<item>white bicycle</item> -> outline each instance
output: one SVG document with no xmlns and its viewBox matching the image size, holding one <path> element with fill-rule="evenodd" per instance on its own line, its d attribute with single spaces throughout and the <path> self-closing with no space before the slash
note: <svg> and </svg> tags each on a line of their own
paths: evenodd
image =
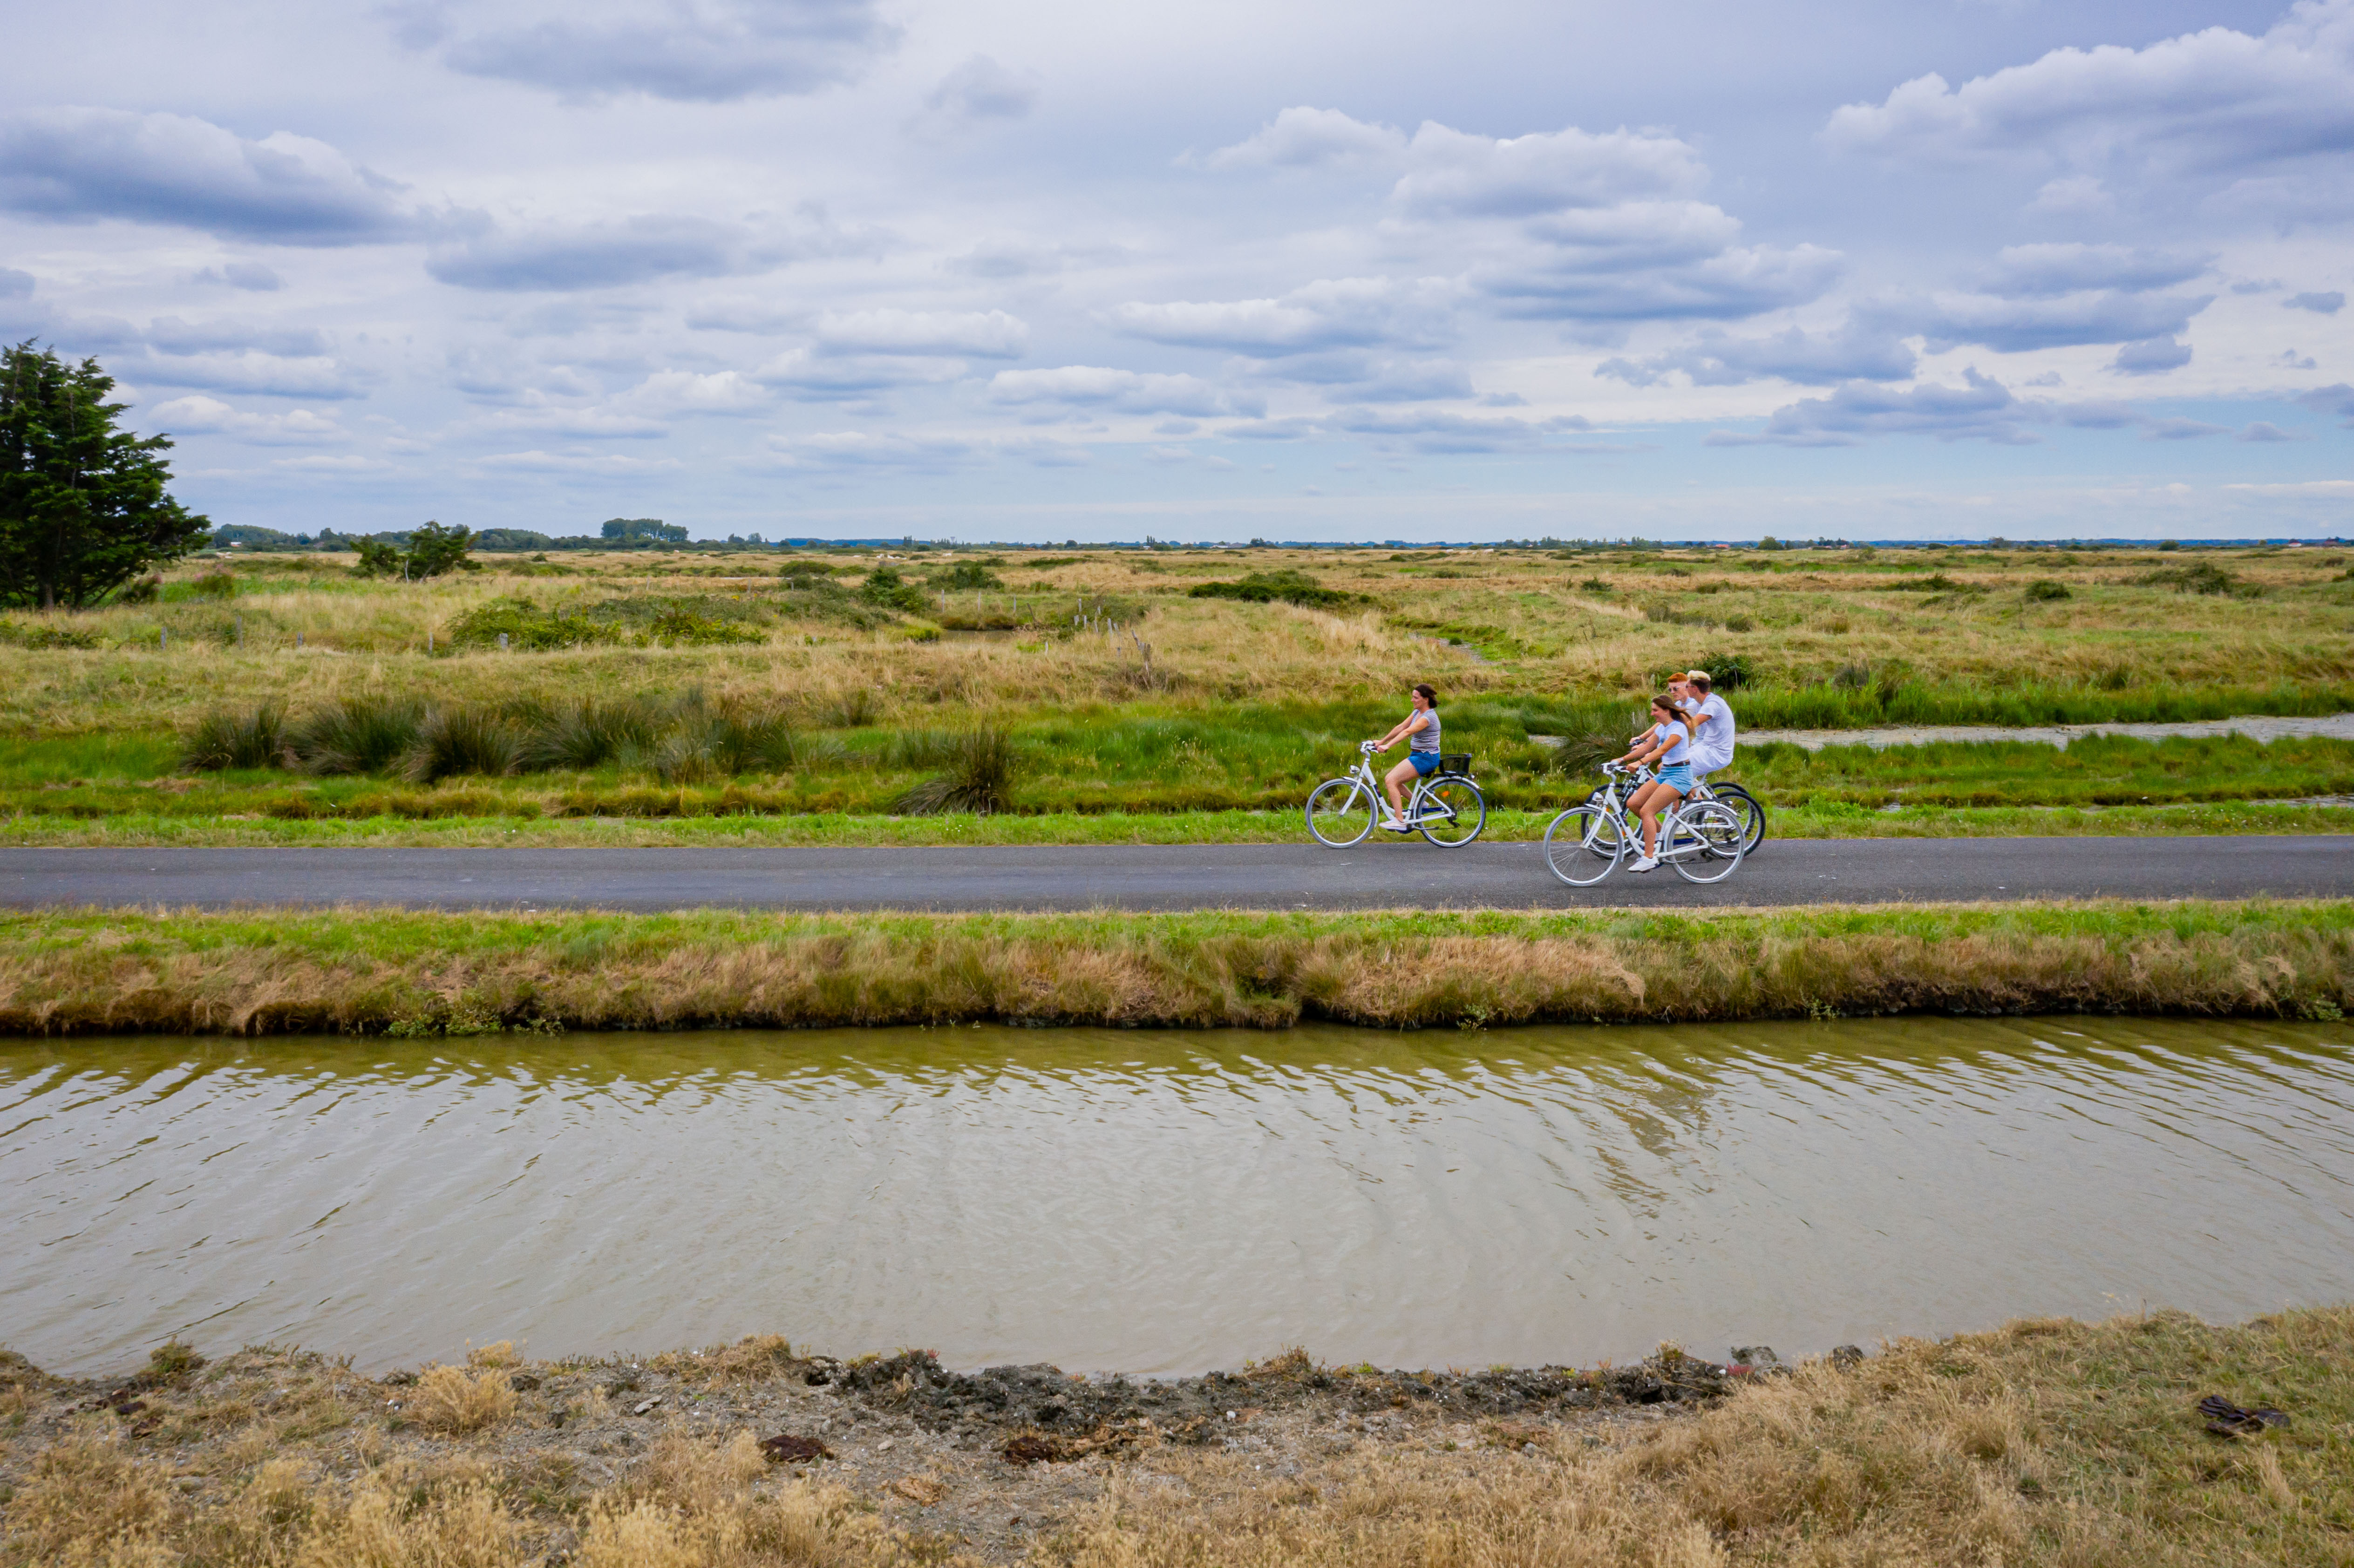
<svg viewBox="0 0 2354 1568">
<path fill-rule="evenodd" d="M 1631 786 L 1648 782 L 1653 776 L 1649 768 L 1629 769 L 1611 762 L 1601 768 L 1610 780 L 1592 800 L 1562 812 L 1549 826 L 1543 838 L 1547 863 L 1557 878 L 1573 886 L 1594 885 L 1616 869 L 1631 849 L 1639 856 L 1641 839 L 1639 823 L 1630 821 L 1625 810 Z M 1746 850 L 1746 823 L 1739 811 L 1717 800 L 1680 801 L 1659 816 L 1659 860 L 1672 866 L 1684 880 L 1705 885 L 1722 881 L 1738 868 Z"/>
<path fill-rule="evenodd" d="M 1484 827 L 1487 802 L 1469 773 L 1470 754 L 1441 754 L 1438 770 L 1418 780 L 1408 801 L 1404 822 L 1431 843 L 1444 847 L 1457 847 L 1473 842 Z M 1310 795 L 1305 811 L 1308 829 L 1320 842 L 1331 847 L 1346 847 L 1359 842 L 1373 831 L 1384 800 L 1369 761 L 1378 749 L 1371 741 L 1360 745 L 1361 760 L 1354 772 L 1323 782 Z"/>
</svg>

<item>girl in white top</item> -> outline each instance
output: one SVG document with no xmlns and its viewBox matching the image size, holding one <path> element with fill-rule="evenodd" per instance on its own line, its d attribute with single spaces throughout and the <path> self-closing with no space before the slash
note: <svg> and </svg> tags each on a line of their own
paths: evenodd
<svg viewBox="0 0 2354 1568">
<path fill-rule="evenodd" d="M 1641 819 L 1642 855 L 1628 868 L 1630 873 L 1649 873 L 1658 866 L 1659 814 L 1684 798 L 1692 788 L 1690 728 L 1673 696 L 1664 694 L 1653 698 L 1650 706 L 1651 726 L 1639 736 L 1630 751 L 1617 760 L 1621 764 L 1656 765 L 1655 779 L 1638 788 L 1629 801 Z"/>
</svg>

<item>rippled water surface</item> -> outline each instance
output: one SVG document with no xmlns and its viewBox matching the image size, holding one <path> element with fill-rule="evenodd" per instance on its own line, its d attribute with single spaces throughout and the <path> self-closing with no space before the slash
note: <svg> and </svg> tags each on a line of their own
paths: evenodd
<svg viewBox="0 0 2354 1568">
<path fill-rule="evenodd" d="M 535 1354 L 682 1346 L 769 1330 L 835 1352 L 924 1344 L 959 1365 L 1048 1359 L 1073 1370 L 1194 1371 L 1302 1342 L 1322 1357 L 1410 1365 L 1590 1361 L 1671 1339 L 1705 1350 L 1763 1340 L 1790 1351 L 1991 1324 L 2014 1315 L 2173 1304 L 2218 1318 L 2354 1295 L 2354 1028 L 2142 1022 L 1903 1022 L 1390 1034 L 1310 1027 L 1281 1034 L 970 1029 L 562 1038 L 435 1043 L 109 1041 L 0 1048 L 0 1340 L 59 1371 L 118 1365 L 175 1330 L 208 1348 L 270 1340 L 355 1352 L 367 1367 L 455 1354 L 467 1340 L 525 1339 Z"/>
</svg>

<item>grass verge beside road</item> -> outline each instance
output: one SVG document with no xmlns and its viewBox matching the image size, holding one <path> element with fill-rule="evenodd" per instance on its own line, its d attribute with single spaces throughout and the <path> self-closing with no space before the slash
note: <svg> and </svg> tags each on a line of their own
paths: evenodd
<svg viewBox="0 0 2354 1568">
<path fill-rule="evenodd" d="M 1021 1024 L 1285 1027 L 1308 1017 L 1376 1027 L 1479 1026 L 1543 1022 L 1660 1022 L 1903 1013 L 2131 1012 L 2340 1019 L 2354 1003 L 2354 900 L 1835 906 L 1682 916 L 1631 912 L 789 916 L 716 909 L 671 914 L 84 910 L 0 917 L 0 1032 L 20 1033 L 386 1032 L 408 1035 L 493 1033 L 504 1030 L 854 1026 L 993 1021 Z"/>
<path fill-rule="evenodd" d="M 99 818 L 29 812 L 0 819 L 0 847 L 202 846 L 830 847 L 951 845 L 1289 843 L 1310 841 L 1299 809 L 1131 813 L 944 814 L 926 817 L 820 812 L 772 816 L 717 815 L 552 818 L 500 814 L 291 820 L 251 814 L 197 815 L 132 813 Z M 2165 806 L 1872 809 L 1840 804 L 1776 810 L 1769 800 L 1769 840 L 1781 839 L 2354 833 L 2354 805 L 2253 801 Z M 1483 838 L 1500 841 L 1539 841 L 1555 811 L 1490 809 Z M 1438 853 L 1416 837 L 1396 847 L 1405 852 Z"/>
<path fill-rule="evenodd" d="M 1552 1369 L 1511 1380 L 1547 1393 L 1504 1415 L 1445 1398 L 1450 1379 L 1318 1365 L 1301 1353 L 1170 1388 L 1161 1397 L 1235 1404 L 1231 1422 L 1132 1420 L 1088 1433 L 1006 1432 L 1012 1423 L 911 1419 L 906 1385 L 863 1386 L 908 1358 L 853 1363 L 819 1390 L 780 1336 L 655 1357 L 521 1363 L 506 1342 L 394 1383 L 316 1353 L 258 1347 L 209 1362 L 170 1343 L 133 1380 L 66 1382 L 0 1355 L 0 1562 L 222 1568 L 375 1568 L 392 1563 L 498 1568 L 565 1561 L 588 1568 L 880 1568 L 1013 1563 L 1074 1568 L 1195 1564 L 1479 1568 L 1503 1563 L 1706 1568 L 2013 1563 L 2070 1568 L 2343 1568 L 2354 1560 L 2354 1308 L 2295 1310 L 2226 1328 L 2168 1311 L 2088 1324 L 2045 1318 L 1940 1340 L 1900 1340 L 1846 1369 L 1820 1361 L 1700 1403 L 1630 1408 L 1592 1394 L 1608 1376 Z M 2195 1406 L 2208 1393 L 2289 1413 L 2288 1424 L 2245 1438 L 2213 1435 Z M 756 1439 L 780 1426 L 792 1436 L 823 1429 L 803 1470 L 765 1459 Z"/>
</svg>

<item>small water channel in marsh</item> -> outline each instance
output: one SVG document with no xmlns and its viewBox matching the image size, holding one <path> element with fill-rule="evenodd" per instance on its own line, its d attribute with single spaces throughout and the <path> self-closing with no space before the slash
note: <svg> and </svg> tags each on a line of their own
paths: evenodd
<svg viewBox="0 0 2354 1568">
<path fill-rule="evenodd" d="M 1765 1341 L 1788 1353 L 2054 1312 L 2084 1316 L 2168 1304 L 2220 1319 L 2354 1296 L 2354 1026 L 2102 1019 L 1923 1020 L 1389 1033 L 1310 1026 L 1279 1033 L 961 1029 L 496 1037 L 475 1041 L 128 1039 L 0 1044 L 0 1342 L 58 1372 L 113 1369 L 175 1332 L 209 1351 L 267 1340 L 355 1353 L 365 1369 L 461 1355 L 467 1341 L 521 1339 L 533 1355 L 677 1348 L 769 1330 L 836 1354 L 920 1344 L 960 1366 L 1049 1360 L 1074 1371 L 1193 1372 L 1302 1344 L 1322 1358 L 1396 1365 L 1575 1362 L 1635 1355 L 1669 1338 L 1705 1353 Z"/>
</svg>

